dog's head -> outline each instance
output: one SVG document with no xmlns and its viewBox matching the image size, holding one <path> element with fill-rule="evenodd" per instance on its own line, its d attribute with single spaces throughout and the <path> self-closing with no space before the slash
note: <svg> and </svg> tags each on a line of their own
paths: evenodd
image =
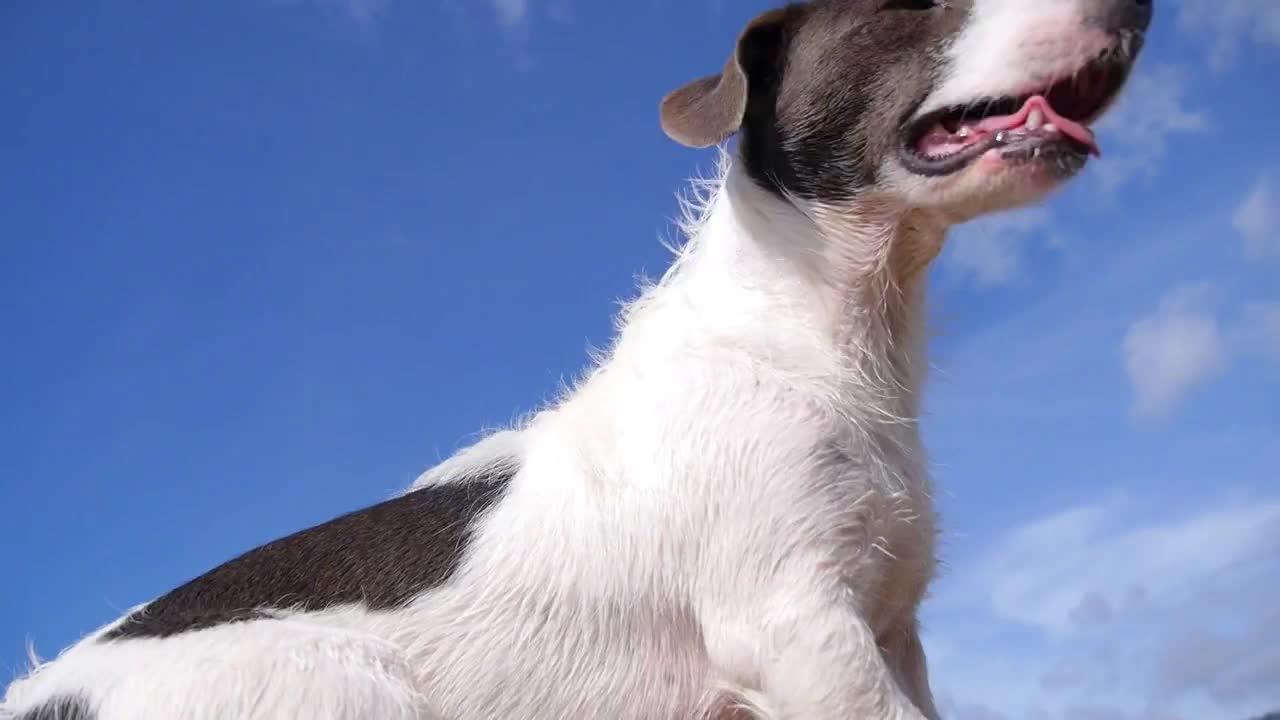
<svg viewBox="0 0 1280 720">
<path fill-rule="evenodd" d="M 887 195 L 909 207 L 938 209 L 955 221 L 1033 201 L 1080 170 L 1097 149 L 1091 127 L 1118 95 L 1136 58 L 1152 15 L 1152 0 L 815 0 L 768 12 L 747 25 L 722 73 L 696 81 L 668 95 L 662 102 L 662 126 L 673 139 L 695 148 L 718 144 L 736 133 L 745 170 L 760 184 L 789 197 L 824 203 L 846 203 L 870 192 Z"/>
</svg>

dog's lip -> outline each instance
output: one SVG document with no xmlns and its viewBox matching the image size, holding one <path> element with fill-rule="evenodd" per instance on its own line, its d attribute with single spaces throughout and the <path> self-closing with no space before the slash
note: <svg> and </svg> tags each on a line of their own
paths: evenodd
<svg viewBox="0 0 1280 720">
<path fill-rule="evenodd" d="M 1088 160 L 1089 154 L 1083 146 L 1074 140 L 1061 136 L 1050 137 L 1032 134 L 1014 139 L 1001 145 L 999 149 L 1001 159 L 1010 166 L 1036 162 L 1044 163 L 1054 172 L 1064 176 L 1068 176 L 1080 170 Z"/>
<path fill-rule="evenodd" d="M 920 175 L 929 176 L 938 176 L 950 174 L 963 168 L 997 146 L 998 138 L 993 134 L 959 151 L 940 158 L 929 157 L 916 152 L 914 148 L 914 141 L 902 144 L 900 152 L 901 160 L 908 170 Z"/>
<path fill-rule="evenodd" d="M 923 113 L 917 107 L 902 123 L 900 154 L 903 165 L 912 172 L 927 176 L 947 175 L 961 170 L 989 151 L 1003 144 L 998 131 L 1019 126 L 1038 97 L 1040 101 L 1038 108 L 1043 113 L 1052 113 L 1062 134 L 1061 138 L 1041 139 L 1048 143 L 1085 153 L 1099 154 L 1090 126 L 1103 116 L 1115 101 L 1128 78 L 1142 40 L 1141 35 L 1124 37 L 1065 77 L 1046 86 L 1033 86 L 995 100 L 982 99 L 965 106 L 949 106 Z M 959 116 L 964 120 L 972 111 L 974 118 L 993 120 L 987 125 L 993 130 L 962 149 L 940 157 L 931 157 L 919 152 L 918 145 L 928 133 L 949 117 Z M 1101 84 L 1100 88 L 1094 87 L 1092 96 L 1084 95 L 1084 107 L 1076 86 L 1082 74 Z M 983 118 L 983 104 L 988 113 L 992 107 L 1019 108 L 998 118 Z M 1066 107 L 1061 113 L 1052 105 L 1055 99 Z"/>
</svg>

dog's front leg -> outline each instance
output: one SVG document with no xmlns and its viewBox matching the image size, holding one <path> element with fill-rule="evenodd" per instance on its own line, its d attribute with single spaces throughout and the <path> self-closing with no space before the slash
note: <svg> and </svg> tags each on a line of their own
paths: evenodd
<svg viewBox="0 0 1280 720">
<path fill-rule="evenodd" d="M 927 720 L 902 690 L 878 646 L 873 632 L 859 615 L 851 597 L 839 589 L 818 590 L 799 582 L 783 586 L 783 591 L 760 597 L 703 625 L 711 661 L 731 678 L 733 684 L 755 690 L 761 697 L 761 710 L 767 720 Z"/>
</svg>

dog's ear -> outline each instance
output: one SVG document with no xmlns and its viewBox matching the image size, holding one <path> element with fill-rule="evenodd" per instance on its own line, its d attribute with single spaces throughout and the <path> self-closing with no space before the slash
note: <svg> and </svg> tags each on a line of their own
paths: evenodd
<svg viewBox="0 0 1280 720">
<path fill-rule="evenodd" d="M 664 132 L 675 141 L 690 147 L 708 147 L 724 141 L 739 130 L 753 94 L 764 85 L 774 85 L 784 62 L 786 22 L 798 8 L 792 6 L 770 11 L 752 20 L 739 36 L 733 53 L 721 73 L 699 79 L 667 95 L 661 102 L 661 121 Z"/>
</svg>

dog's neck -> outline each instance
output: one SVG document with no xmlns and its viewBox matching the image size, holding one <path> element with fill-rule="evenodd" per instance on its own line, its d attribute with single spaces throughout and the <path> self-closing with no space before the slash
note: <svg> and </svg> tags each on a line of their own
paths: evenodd
<svg viewBox="0 0 1280 720">
<path fill-rule="evenodd" d="M 669 275 L 632 309 L 619 348 L 635 335 L 636 345 L 674 337 L 679 345 L 739 349 L 761 368 L 807 383 L 862 422 L 913 423 L 918 416 L 919 391 L 924 379 L 925 269 L 940 248 L 946 225 L 929 216 L 874 199 L 860 200 L 839 208 L 792 203 L 755 184 L 745 174 L 731 167 L 703 213 L 688 229 L 689 241 Z"/>
</svg>

